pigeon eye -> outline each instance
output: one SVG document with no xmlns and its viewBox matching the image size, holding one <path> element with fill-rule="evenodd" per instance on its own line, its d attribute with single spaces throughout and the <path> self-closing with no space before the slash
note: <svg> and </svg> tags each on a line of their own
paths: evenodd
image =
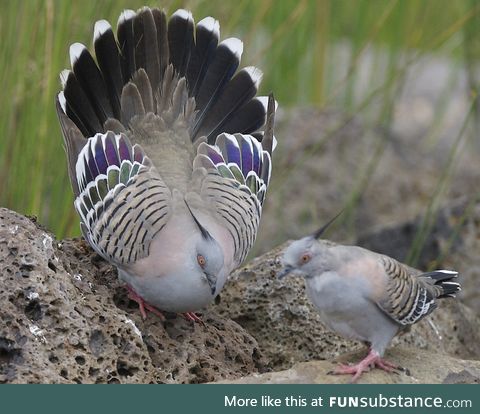
<svg viewBox="0 0 480 414">
<path fill-rule="evenodd" d="M 203 268 L 206 264 L 206 260 L 204 256 L 199 254 L 198 256 L 197 254 L 197 261 L 199 265 Z"/>
<path fill-rule="evenodd" d="M 309 254 L 304 254 L 301 256 L 300 263 L 303 264 L 304 264 L 310 261 L 311 259 L 311 255 Z"/>
</svg>

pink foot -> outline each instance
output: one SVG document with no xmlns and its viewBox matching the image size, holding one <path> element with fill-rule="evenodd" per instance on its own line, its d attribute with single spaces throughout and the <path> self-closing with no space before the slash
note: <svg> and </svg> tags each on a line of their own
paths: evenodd
<svg viewBox="0 0 480 414">
<path fill-rule="evenodd" d="M 146 310 L 158 316 L 162 321 L 166 319 L 165 318 L 163 314 L 158 309 L 144 301 L 142 297 L 140 297 L 129 285 L 125 285 L 128 291 L 128 298 L 134 301 L 139 305 L 139 309 L 143 320 L 147 319 L 147 315 Z"/>
<path fill-rule="evenodd" d="M 195 323 L 195 322 L 200 324 L 205 325 L 201 318 L 193 312 L 185 312 L 187 313 L 182 313 L 182 315 L 187 321 L 191 321 Z"/>
<path fill-rule="evenodd" d="M 340 364 L 331 374 L 336 375 L 350 374 L 353 375 L 351 382 L 356 382 L 360 377 L 362 373 L 370 370 L 370 368 L 377 367 L 386 371 L 389 372 L 399 368 L 399 367 L 381 358 L 377 352 L 373 350 L 370 350 L 367 356 L 357 364 L 351 365 Z"/>
</svg>

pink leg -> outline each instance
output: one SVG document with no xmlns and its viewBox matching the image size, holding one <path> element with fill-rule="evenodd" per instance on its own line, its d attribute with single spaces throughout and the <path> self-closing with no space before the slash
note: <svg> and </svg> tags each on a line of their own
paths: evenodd
<svg viewBox="0 0 480 414">
<path fill-rule="evenodd" d="M 191 321 L 195 323 L 195 322 L 205 325 L 201 318 L 193 312 L 185 312 L 187 313 L 182 313 L 182 315 L 187 321 Z"/>
<path fill-rule="evenodd" d="M 147 315 L 146 310 L 147 310 L 156 315 L 162 320 L 166 320 L 163 314 L 158 309 L 144 301 L 142 297 L 140 297 L 129 285 L 125 285 L 128 291 L 128 298 L 134 301 L 139 305 L 139 309 L 143 320 L 147 319 Z"/>
<path fill-rule="evenodd" d="M 334 371 L 330 372 L 335 375 L 349 374 L 353 375 L 351 382 L 356 382 L 360 377 L 362 373 L 368 371 L 373 367 L 377 367 L 388 372 L 394 371 L 393 370 L 399 367 L 391 363 L 382 359 L 377 352 L 371 349 L 366 357 L 358 363 L 353 365 L 340 364 Z"/>
<path fill-rule="evenodd" d="M 146 310 L 158 316 L 161 320 L 165 320 L 163 313 L 153 306 L 148 303 L 144 301 L 144 299 L 137 294 L 129 285 L 125 285 L 128 291 L 128 297 L 139 305 L 139 309 L 142 317 L 145 320 L 147 316 Z M 181 315 L 188 321 L 199 323 L 205 325 L 201 318 L 193 312 L 186 312 Z"/>
</svg>

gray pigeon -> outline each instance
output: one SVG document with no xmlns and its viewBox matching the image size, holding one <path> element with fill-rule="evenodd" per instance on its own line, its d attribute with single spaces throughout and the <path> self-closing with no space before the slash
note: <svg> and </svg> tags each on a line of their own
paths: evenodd
<svg viewBox="0 0 480 414">
<path fill-rule="evenodd" d="M 290 273 L 304 277 L 307 295 L 318 311 L 322 320 L 328 328 L 346 338 L 369 343 L 369 353 L 363 360 L 354 365 L 340 365 L 332 374 L 353 374 L 352 381 L 355 382 L 363 372 L 375 366 L 390 372 L 398 367 L 383 359 L 385 350 L 395 335 L 412 324 L 416 323 L 436 308 L 438 299 L 455 296 L 460 289 L 460 284 L 454 281 L 458 276 L 458 272 L 447 270 L 438 270 L 426 273 L 422 273 L 387 256 L 373 252 L 357 246 L 345 246 L 318 239 L 328 225 L 314 234 L 296 241 L 286 248 L 282 260 L 283 268 L 278 277 L 282 278 Z"/>
<path fill-rule="evenodd" d="M 246 67 L 237 71 L 244 46 L 239 39 L 231 38 L 219 42 L 219 22 L 209 16 L 195 24 L 190 12 L 179 9 L 168 19 L 163 11 L 144 7 L 137 12 L 126 10 L 119 16 L 116 38 L 109 23 L 101 19 L 94 26 L 95 59 L 83 44 L 75 43 L 70 47 L 71 70 L 65 70 L 60 74 L 63 90 L 57 95 L 57 110 L 68 160 L 68 170 L 84 237 L 99 255 L 117 267 L 119 278 L 126 283 L 130 298 L 137 301 L 144 319 L 148 310 L 161 315 L 161 311 L 183 313 L 187 319 L 200 321 L 194 312 L 209 304 L 222 288 L 230 272 L 241 264 L 254 242 L 271 173 L 271 157 L 274 144 L 273 128 L 275 105 L 273 97 L 255 97 L 263 74 L 258 68 Z"/>
</svg>

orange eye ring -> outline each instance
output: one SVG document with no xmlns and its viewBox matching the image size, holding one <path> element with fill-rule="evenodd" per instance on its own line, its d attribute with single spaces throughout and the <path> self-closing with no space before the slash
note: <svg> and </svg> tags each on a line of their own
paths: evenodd
<svg viewBox="0 0 480 414">
<path fill-rule="evenodd" d="M 199 265 L 203 268 L 206 264 L 206 260 L 204 256 L 199 254 L 197 256 L 197 261 Z"/>
<path fill-rule="evenodd" d="M 304 264 L 310 261 L 311 259 L 311 255 L 307 253 L 306 253 L 302 255 L 300 261 L 301 264 Z"/>
</svg>

